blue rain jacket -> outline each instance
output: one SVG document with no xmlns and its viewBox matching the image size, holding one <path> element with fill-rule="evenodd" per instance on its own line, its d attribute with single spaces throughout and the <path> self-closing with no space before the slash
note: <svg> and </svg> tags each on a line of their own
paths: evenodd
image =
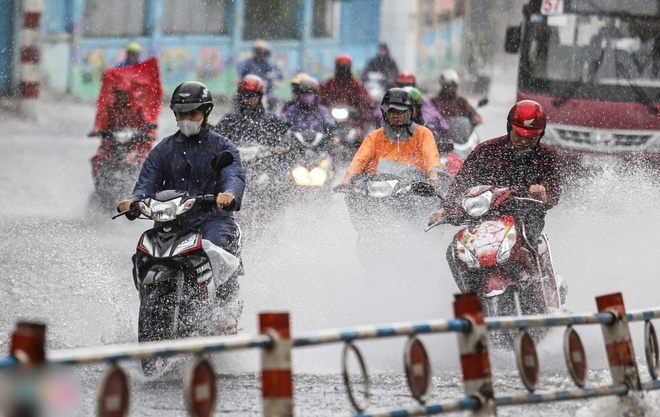
<svg viewBox="0 0 660 417">
<path fill-rule="evenodd" d="M 198 135 L 187 137 L 178 132 L 173 135 L 166 137 L 151 150 L 144 163 L 132 194 L 142 197 L 154 196 L 158 191 L 170 189 L 187 191 L 190 195 L 215 194 L 226 192 L 235 195 L 235 204 L 232 210 L 239 210 L 245 187 L 245 172 L 241 164 L 239 155 L 233 143 L 225 137 L 209 129 L 208 124 Z M 203 237 L 226 249 L 237 230 L 232 211 L 213 209 L 209 212 L 198 212 L 186 217 L 185 225 L 201 232 Z M 227 149 L 233 154 L 234 160 L 232 164 L 220 171 L 212 169 L 211 162 L 215 155 Z"/>
</svg>

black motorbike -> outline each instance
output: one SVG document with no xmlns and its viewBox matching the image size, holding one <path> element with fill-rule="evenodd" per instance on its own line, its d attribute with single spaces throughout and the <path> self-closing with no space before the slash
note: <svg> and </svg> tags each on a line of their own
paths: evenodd
<svg viewBox="0 0 660 417">
<path fill-rule="evenodd" d="M 464 160 L 476 146 L 480 144 L 481 140 L 476 130 L 476 123 L 472 117 L 462 116 L 456 116 L 454 117 L 445 117 L 445 120 L 448 126 L 454 146 L 453 151 L 459 157 Z M 488 104 L 489 102 L 487 98 L 483 98 L 478 102 L 477 107 L 482 107 Z"/>
<path fill-rule="evenodd" d="M 365 134 L 364 130 L 361 126 L 359 119 L 359 110 L 354 107 L 338 105 L 332 107 L 330 110 L 335 122 L 335 130 L 336 134 L 339 138 L 340 142 L 339 146 L 334 150 L 335 160 L 339 163 L 345 163 L 350 162 L 353 156 L 363 141 Z"/>
<path fill-rule="evenodd" d="M 353 177 L 352 186 L 345 192 L 345 200 L 355 228 L 359 232 L 373 232 L 386 227 L 395 219 L 411 219 L 420 215 L 425 218 L 428 213 L 436 209 L 450 181 L 449 177 L 444 180 L 441 189 L 437 190 L 421 178 L 412 178 L 394 174 L 378 173 L 380 174 L 359 174 Z"/>
<path fill-rule="evenodd" d="M 138 322 L 138 340 L 142 342 L 174 339 L 188 337 L 235 333 L 235 325 L 241 312 L 240 303 L 235 307 L 238 288 L 237 276 L 242 272 L 240 231 L 234 243 L 233 254 L 203 239 L 200 233 L 183 225 L 186 216 L 197 211 L 209 211 L 216 205 L 216 197 L 211 194 L 193 196 L 184 191 L 164 190 L 151 197 L 146 197 L 132 203 L 131 209 L 116 215 L 113 219 L 123 215 L 132 220 L 142 218 L 156 221 L 153 228 L 143 233 L 138 242 L 136 253 L 133 257 L 133 279 L 140 296 L 140 304 Z M 164 358 L 142 359 L 142 367 L 145 375 L 151 375 L 161 370 L 167 362 Z M 227 150 L 214 157 L 213 169 L 221 169 L 233 163 L 233 155 Z M 230 324 L 226 329 L 223 324 Z"/>
<path fill-rule="evenodd" d="M 242 143 L 236 146 L 246 173 L 246 188 L 242 204 L 242 209 L 237 216 L 244 228 L 246 235 L 257 236 L 271 219 L 284 204 L 286 193 L 290 186 L 290 182 L 288 178 L 287 166 L 284 155 L 274 153 L 272 148 L 258 143 Z"/>
<path fill-rule="evenodd" d="M 122 197 L 130 194 L 139 174 L 144 161 L 133 155 L 133 143 L 152 140 L 147 134 L 139 130 L 127 127 L 103 130 L 94 135 L 106 140 L 113 142 L 111 153 L 103 162 L 100 169 L 94 178 L 94 192 L 92 199 L 107 211 L 111 211 L 116 207 L 116 203 Z M 148 125 L 143 128 L 149 130 L 155 129 L 157 125 Z"/>
<path fill-rule="evenodd" d="M 417 177 L 384 173 L 376 174 L 359 174 L 353 177 L 352 185 L 345 193 L 344 197 L 352 223 L 357 233 L 357 249 L 362 265 L 369 270 L 382 270 L 398 259 L 403 259 L 402 250 L 409 246 L 408 242 L 416 237 L 421 230 L 420 225 L 425 224 L 429 213 L 437 209 L 440 205 L 449 182 L 448 176 L 440 190 L 425 181 L 423 173 Z"/>
</svg>

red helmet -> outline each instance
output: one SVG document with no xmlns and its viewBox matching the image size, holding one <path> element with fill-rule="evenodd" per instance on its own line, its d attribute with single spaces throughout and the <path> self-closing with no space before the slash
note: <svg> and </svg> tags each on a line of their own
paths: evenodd
<svg viewBox="0 0 660 417">
<path fill-rule="evenodd" d="M 525 137 L 534 137 L 543 134 L 546 126 L 546 116 L 542 107 L 536 101 L 530 100 L 522 100 L 515 104 L 511 109 L 507 118 L 507 133 L 512 129 L 520 136 Z"/>
<path fill-rule="evenodd" d="M 416 79 L 414 74 L 412 72 L 408 71 L 402 71 L 398 73 L 396 81 L 399 84 L 413 85 L 416 83 Z"/>
<path fill-rule="evenodd" d="M 263 81 L 259 76 L 252 74 L 248 74 L 239 82 L 238 89 L 240 91 L 247 92 L 251 92 L 260 94 L 264 94 L 265 85 Z"/>
<path fill-rule="evenodd" d="M 350 55 L 346 54 L 341 54 L 336 57 L 335 62 L 337 64 L 343 64 L 352 65 L 352 59 Z"/>
</svg>

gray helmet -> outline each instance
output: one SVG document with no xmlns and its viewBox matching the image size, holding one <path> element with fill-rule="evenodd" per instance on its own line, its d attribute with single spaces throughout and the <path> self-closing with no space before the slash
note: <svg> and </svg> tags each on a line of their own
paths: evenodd
<svg viewBox="0 0 660 417">
<path fill-rule="evenodd" d="M 459 77 L 456 71 L 452 69 L 446 69 L 441 73 L 440 78 L 440 82 L 441 86 L 450 85 L 452 84 L 458 86 L 460 82 L 459 81 Z"/>
<path fill-rule="evenodd" d="M 199 109 L 208 115 L 213 107 L 213 100 L 210 92 L 204 84 L 196 81 L 187 81 L 176 87 L 172 95 L 170 107 L 174 112 L 188 112 Z"/>
<path fill-rule="evenodd" d="M 403 111 L 406 111 L 406 125 L 410 125 L 412 117 L 413 106 L 414 104 L 411 94 L 406 91 L 402 88 L 393 88 L 388 90 L 384 96 L 381 103 L 381 110 L 384 120 L 387 120 L 386 114 L 391 108 Z"/>
</svg>

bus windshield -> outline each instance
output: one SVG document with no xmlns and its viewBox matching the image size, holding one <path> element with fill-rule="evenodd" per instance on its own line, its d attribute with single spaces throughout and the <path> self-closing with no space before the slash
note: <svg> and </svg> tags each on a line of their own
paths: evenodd
<svg viewBox="0 0 660 417">
<path fill-rule="evenodd" d="M 656 19 L 643 19 L 632 17 L 564 14 L 552 16 L 537 16 L 537 21 L 527 25 L 521 60 L 521 65 L 525 76 L 521 76 L 521 86 L 533 90 L 548 90 L 562 95 L 568 93 L 570 97 L 585 97 L 656 102 L 660 93 L 660 21 Z"/>
</svg>

